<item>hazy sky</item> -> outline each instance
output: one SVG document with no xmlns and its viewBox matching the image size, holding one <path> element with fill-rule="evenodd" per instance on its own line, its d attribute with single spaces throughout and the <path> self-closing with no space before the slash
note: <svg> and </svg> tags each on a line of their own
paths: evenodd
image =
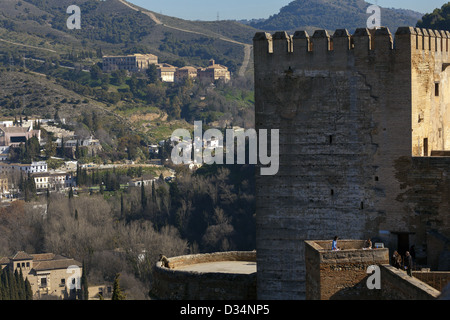
<svg viewBox="0 0 450 320">
<path fill-rule="evenodd" d="M 280 8 L 291 2 L 293 0 L 194 0 L 127 0 L 130 2 L 155 12 L 184 19 L 193 20 L 216 20 L 219 13 L 219 19 L 224 20 L 230 19 L 232 20 L 260 18 L 267 18 L 271 15 L 278 13 Z M 449 1 L 436 0 L 366 0 L 367 2 L 380 5 L 382 7 L 411 9 L 423 13 L 427 13 L 432 12 L 435 8 L 439 8 Z"/>
</svg>

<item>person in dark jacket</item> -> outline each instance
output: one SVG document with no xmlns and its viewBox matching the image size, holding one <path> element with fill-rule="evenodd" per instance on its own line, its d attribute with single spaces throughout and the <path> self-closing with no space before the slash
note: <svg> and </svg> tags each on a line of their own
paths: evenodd
<svg viewBox="0 0 450 320">
<path fill-rule="evenodd" d="M 409 252 L 410 251 L 406 251 L 404 261 L 404 266 L 406 270 L 408 275 L 411 276 L 412 276 L 412 257 Z"/>
</svg>

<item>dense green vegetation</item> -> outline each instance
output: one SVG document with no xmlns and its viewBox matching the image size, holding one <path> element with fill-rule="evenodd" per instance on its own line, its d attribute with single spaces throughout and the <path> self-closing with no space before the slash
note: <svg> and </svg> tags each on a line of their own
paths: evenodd
<svg viewBox="0 0 450 320">
<path fill-rule="evenodd" d="M 450 2 L 444 4 L 440 9 L 436 8 L 432 13 L 428 13 L 423 16 L 422 19 L 417 22 L 417 27 L 430 29 L 441 30 L 445 30 L 450 31 Z"/>
<path fill-rule="evenodd" d="M 50 168 L 56 168 L 65 160 L 77 159 L 80 163 L 96 162 L 100 164 L 131 161 L 146 163 L 151 157 L 147 145 L 169 138 L 175 128 L 187 127 L 191 129 L 194 121 L 203 121 L 205 130 L 212 126 L 222 128 L 232 125 L 252 128 L 254 121 L 254 98 L 252 77 L 235 77 L 243 58 L 243 45 L 220 40 L 217 34 L 223 32 L 238 41 L 252 38 L 240 34 L 240 24 L 224 22 L 231 29 L 223 28 L 220 22 L 195 24 L 196 34 L 160 26 L 156 28 L 147 15 L 132 10 L 116 1 L 77 1 L 83 13 L 83 29 L 68 31 L 66 27 L 66 8 L 74 3 L 68 0 L 26 0 L 14 2 L 0 0 L 4 6 L 0 20 L 0 37 L 19 43 L 27 43 L 35 47 L 3 43 L 0 49 L 0 111 L 2 116 L 18 121 L 33 117 L 52 119 L 51 125 L 75 132 L 77 136 L 98 138 L 103 149 L 90 156 L 86 147 L 64 148 L 56 144 L 56 136 L 41 127 L 41 137 L 46 146 L 40 148 L 35 138 L 11 150 L 12 161 L 26 163 L 36 160 L 47 160 Z M 45 192 L 37 196 L 33 177 L 24 175 L 14 178 L 26 201 L 14 201 L 9 208 L 0 208 L 0 257 L 22 250 L 32 253 L 52 252 L 83 261 L 89 283 L 118 283 L 117 274 L 120 270 L 120 286 L 130 299 L 146 299 L 152 280 L 151 269 L 161 252 L 169 257 L 182 254 L 231 250 L 251 250 L 255 249 L 254 166 L 235 165 L 231 166 L 205 166 L 194 172 L 184 167 L 173 166 L 177 177 L 168 183 L 154 168 L 130 167 L 125 169 L 93 170 L 77 168 L 77 188 L 71 188 L 67 194 Z M 131 75 L 121 71 L 102 73 L 101 58 L 103 54 L 156 53 L 160 60 L 180 67 L 186 65 L 205 66 L 210 59 L 227 66 L 234 74 L 231 82 L 202 83 L 191 80 L 179 83 L 165 83 L 158 80 L 155 67 L 144 73 Z M 131 179 L 148 179 L 160 176 L 146 187 L 127 187 Z M 171 20 L 179 28 L 193 28 L 194 23 Z M 168 159 L 170 150 L 161 147 L 159 157 Z M 245 34 L 253 34 L 252 29 L 244 25 Z M 43 206 L 45 213 L 39 211 Z"/>
<path fill-rule="evenodd" d="M 32 300 L 32 291 L 30 283 L 27 278 L 24 278 L 21 268 L 18 268 L 13 272 L 7 267 L 0 271 L 0 300 Z"/>
<path fill-rule="evenodd" d="M 229 250 L 254 250 L 255 246 L 254 166 L 236 165 L 232 166 L 205 166 L 193 173 L 185 168 L 177 167 L 177 178 L 169 183 L 160 178 L 150 185 L 143 187 L 132 187 L 120 190 L 109 186 L 102 191 L 64 195 L 57 193 L 43 195 L 40 199 L 30 203 L 15 201 L 7 208 L 0 208 L 0 258 L 21 250 L 28 252 L 53 252 L 84 262 L 88 283 L 113 283 L 119 271 L 121 275 L 121 286 L 129 299 L 146 299 L 152 282 L 152 268 L 161 253 L 169 257 L 183 254 Z M 95 177 L 112 178 L 113 171 L 99 173 L 94 171 Z M 46 208 L 44 220 L 43 213 L 35 209 L 36 205 Z M 115 171 L 116 177 L 124 172 Z"/>
<path fill-rule="evenodd" d="M 274 31 L 303 29 L 309 27 L 324 29 L 332 31 L 338 29 L 347 28 L 352 34 L 356 28 L 366 27 L 367 19 L 371 16 L 365 12 L 370 4 L 362 0 L 295 0 L 282 8 L 278 14 L 273 15 L 266 20 L 250 23 L 251 26 L 261 29 Z M 388 27 L 394 32 L 399 26 L 410 25 L 415 25 L 421 14 L 406 10 L 386 9 L 382 8 L 381 13 L 382 25 Z"/>
</svg>

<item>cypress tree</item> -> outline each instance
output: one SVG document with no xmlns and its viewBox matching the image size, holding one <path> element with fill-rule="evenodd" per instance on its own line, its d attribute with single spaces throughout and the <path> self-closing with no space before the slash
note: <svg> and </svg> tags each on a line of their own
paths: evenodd
<svg viewBox="0 0 450 320">
<path fill-rule="evenodd" d="M 141 181 L 141 203 L 142 209 L 144 212 L 147 206 L 147 200 L 145 192 L 145 188 L 143 178 Z"/>
<path fill-rule="evenodd" d="M 81 291 L 82 289 L 81 295 L 81 299 L 84 300 L 89 300 L 89 296 L 88 285 L 86 267 L 84 261 L 83 262 L 82 267 L 81 286 Z"/>
<path fill-rule="evenodd" d="M 8 280 L 10 293 L 10 300 L 18 300 L 18 295 L 16 283 L 14 275 L 12 271 L 7 271 Z"/>
<path fill-rule="evenodd" d="M 3 286 L 3 280 L 1 276 L 2 271 L 0 274 L 0 301 L 3 300 L 4 293 L 2 292 L 4 291 Z"/>
<path fill-rule="evenodd" d="M 20 300 L 24 300 L 26 299 L 25 284 L 23 276 L 22 270 L 20 267 L 19 272 L 17 270 L 19 269 L 16 269 L 15 274 L 16 282 L 18 293 L 18 299 Z"/>
<path fill-rule="evenodd" d="M 9 288 L 8 273 L 9 273 L 8 268 L 4 268 L 1 275 L 1 279 L 3 290 L 3 300 L 10 300 L 11 298 L 11 293 Z"/>
<path fill-rule="evenodd" d="M 121 218 L 125 217 L 124 216 L 124 204 L 123 193 L 121 193 L 121 199 L 120 206 Z"/>
<path fill-rule="evenodd" d="M 120 273 L 118 273 L 115 278 L 113 286 L 113 289 L 112 300 L 125 300 L 126 298 L 126 294 L 122 292 L 122 290 L 119 283 Z"/>
<path fill-rule="evenodd" d="M 33 300 L 33 294 L 30 282 L 29 281 L 27 277 L 25 280 L 25 299 L 28 300 Z"/>
<path fill-rule="evenodd" d="M 152 202 L 155 203 L 156 201 L 156 196 L 155 183 L 156 182 L 152 181 Z"/>
</svg>

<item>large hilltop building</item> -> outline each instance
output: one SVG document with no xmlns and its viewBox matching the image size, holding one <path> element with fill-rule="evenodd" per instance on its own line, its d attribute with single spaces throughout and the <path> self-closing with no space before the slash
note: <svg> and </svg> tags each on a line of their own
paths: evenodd
<svg viewBox="0 0 450 320">
<path fill-rule="evenodd" d="M 157 70 L 159 79 L 164 82 L 180 82 L 187 78 L 194 79 L 198 79 L 203 82 L 214 82 L 218 80 L 226 82 L 230 81 L 231 77 L 231 74 L 227 67 L 216 63 L 212 58 L 209 62 L 209 65 L 205 68 L 198 68 L 190 66 L 186 66 L 179 68 L 176 67 L 167 63 L 158 63 L 158 57 L 151 54 L 132 54 L 134 55 L 112 56 L 103 56 L 103 72 L 110 72 L 118 70 L 125 70 L 131 73 L 142 72 L 148 69 L 150 65 L 154 64 Z"/>
<path fill-rule="evenodd" d="M 134 55 L 112 56 L 103 56 L 103 72 L 109 72 L 117 70 L 126 70 L 130 72 L 137 72 L 144 71 L 149 68 L 150 64 L 158 64 L 158 57 L 152 54 L 132 54 Z"/>
<path fill-rule="evenodd" d="M 221 80 L 225 82 L 228 82 L 231 78 L 231 74 L 227 67 L 215 63 L 215 60 L 211 59 L 209 62 L 209 65 L 205 68 L 199 68 L 198 71 L 198 79 L 201 81 L 213 82 L 217 80 Z"/>
<path fill-rule="evenodd" d="M 394 35 L 385 27 L 372 30 L 360 28 L 352 35 L 346 30 L 336 30 L 332 36 L 326 30 L 318 30 L 311 36 L 300 30 L 289 36 L 285 31 L 272 34 L 258 32 L 254 37 L 256 129 L 279 129 L 279 172 L 272 176 L 258 176 L 256 189 L 257 255 L 258 275 L 257 294 L 259 299 L 305 299 L 305 241 L 312 239 L 331 239 L 335 236 L 351 239 L 365 239 L 370 237 L 391 250 L 399 250 L 402 254 L 414 244 L 417 263 L 430 266 L 432 270 L 450 270 L 450 157 L 444 157 L 450 149 L 450 33 L 446 31 L 428 30 L 410 27 L 399 28 Z"/>
<path fill-rule="evenodd" d="M 18 125 L 8 126 L 4 124 L 0 126 L 0 146 L 16 147 L 25 142 L 29 139 L 34 136 L 40 141 L 40 130 L 34 130 L 32 124 L 28 126 L 22 126 Z"/>
</svg>

